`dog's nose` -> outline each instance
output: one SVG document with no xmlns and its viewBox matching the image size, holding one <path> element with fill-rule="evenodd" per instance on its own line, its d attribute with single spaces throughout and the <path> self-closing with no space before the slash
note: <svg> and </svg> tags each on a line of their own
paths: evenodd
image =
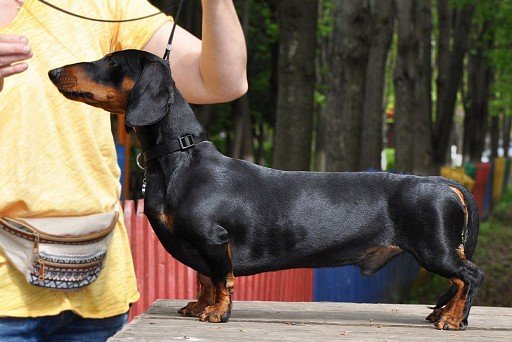
<svg viewBox="0 0 512 342">
<path fill-rule="evenodd" d="M 53 83 L 56 83 L 58 80 L 62 70 L 62 68 L 55 68 L 57 69 L 50 70 L 48 73 L 49 77 Z"/>
</svg>

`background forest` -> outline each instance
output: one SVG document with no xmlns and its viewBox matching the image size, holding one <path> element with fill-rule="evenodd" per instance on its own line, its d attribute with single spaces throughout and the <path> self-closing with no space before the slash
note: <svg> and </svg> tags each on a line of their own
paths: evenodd
<svg viewBox="0 0 512 342">
<path fill-rule="evenodd" d="M 421 174 L 437 174 L 442 166 L 506 155 L 510 148 L 512 89 L 512 68 L 510 63 L 512 52 L 512 0 L 300 0 L 236 0 L 236 4 L 247 39 L 249 92 L 240 99 L 228 104 L 195 106 L 196 113 L 221 151 L 228 155 L 281 169 L 343 171 L 355 171 L 386 168 L 399 172 Z M 200 0 L 186 0 L 178 23 L 200 38 L 201 20 Z M 154 4 L 172 15 L 176 9 L 177 0 L 153 0 Z M 382 163 L 383 149 L 394 148 L 387 154 L 386 163 Z"/>
</svg>

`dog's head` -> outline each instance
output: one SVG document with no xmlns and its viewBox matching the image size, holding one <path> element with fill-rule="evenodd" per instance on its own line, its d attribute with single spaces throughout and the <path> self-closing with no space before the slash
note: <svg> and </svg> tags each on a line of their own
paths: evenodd
<svg viewBox="0 0 512 342">
<path fill-rule="evenodd" d="M 51 80 L 63 95 L 69 99 L 86 103 L 113 113 L 126 114 L 126 125 L 133 127 L 146 126 L 158 121 L 168 112 L 169 106 L 174 101 L 175 85 L 170 72 L 168 62 L 148 52 L 137 50 L 125 50 L 109 54 L 97 61 L 73 64 L 54 69 L 48 73 Z"/>
</svg>

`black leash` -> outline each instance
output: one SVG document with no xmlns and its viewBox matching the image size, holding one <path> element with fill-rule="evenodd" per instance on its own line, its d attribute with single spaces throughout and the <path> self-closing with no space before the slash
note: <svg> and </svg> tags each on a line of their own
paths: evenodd
<svg viewBox="0 0 512 342">
<path fill-rule="evenodd" d="M 197 136 L 188 134 L 177 139 L 172 140 L 163 145 L 160 145 L 144 153 L 137 156 L 136 159 L 137 166 L 143 170 L 146 171 L 140 160 L 141 155 L 145 157 L 145 162 L 173 152 L 182 151 L 194 147 L 194 145 L 207 139 L 203 136 Z M 99 22 L 116 23 L 128 22 L 146 19 L 160 14 L 165 12 L 160 11 L 152 14 L 140 17 L 120 20 L 99 19 L 80 15 L 66 10 L 50 3 L 44 0 L 37 0 L 40 2 L 56 10 L 64 13 L 68 15 L 82 19 Z M 168 42 L 164 54 L 163 59 L 169 61 L 171 46 L 178 20 L 184 0 L 180 0 L 177 6 L 177 10 Z M 146 185 L 146 179 L 144 175 L 142 190 L 142 195 L 144 198 Z M 170 7 L 165 9 L 166 10 L 176 7 L 176 4 Z"/>
<path fill-rule="evenodd" d="M 173 25 L 168 42 L 166 49 L 164 53 L 163 59 L 168 61 L 172 42 L 175 30 L 184 0 L 180 0 L 178 6 L 176 14 L 174 18 L 174 21 Z"/>
<path fill-rule="evenodd" d="M 163 10 L 149 15 L 134 18 L 118 20 L 102 19 L 89 17 L 74 13 L 52 4 L 44 0 L 37 0 L 40 2 L 56 10 L 64 13 L 78 18 L 92 21 L 112 23 L 118 23 L 135 21 L 145 19 L 164 13 Z M 180 4 L 171 6 L 164 9 L 166 11 L 167 11 L 181 5 L 182 0 L 180 0 Z"/>
<path fill-rule="evenodd" d="M 149 15 L 135 18 L 119 20 L 113 20 L 93 18 L 85 16 L 80 15 L 66 10 L 62 8 L 52 4 L 44 0 L 37 0 L 40 2 L 54 9 L 64 13 L 78 18 L 92 21 L 114 23 L 128 22 L 146 19 L 160 14 L 165 12 L 160 11 Z M 177 24 L 184 0 L 179 0 L 178 5 L 174 5 L 164 10 L 168 10 L 177 6 L 177 10 L 168 42 L 166 49 L 164 53 L 163 59 L 168 61 L 172 42 Z"/>
</svg>

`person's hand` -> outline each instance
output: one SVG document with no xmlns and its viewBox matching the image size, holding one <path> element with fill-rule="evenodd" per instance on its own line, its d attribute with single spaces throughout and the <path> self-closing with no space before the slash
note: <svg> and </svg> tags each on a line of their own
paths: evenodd
<svg viewBox="0 0 512 342">
<path fill-rule="evenodd" d="M 28 68 L 28 64 L 23 61 L 32 57 L 32 54 L 27 38 L 19 35 L 9 34 L 0 34 L 0 92 L 3 88 L 4 82 L 4 78 L 24 71 Z"/>
</svg>

